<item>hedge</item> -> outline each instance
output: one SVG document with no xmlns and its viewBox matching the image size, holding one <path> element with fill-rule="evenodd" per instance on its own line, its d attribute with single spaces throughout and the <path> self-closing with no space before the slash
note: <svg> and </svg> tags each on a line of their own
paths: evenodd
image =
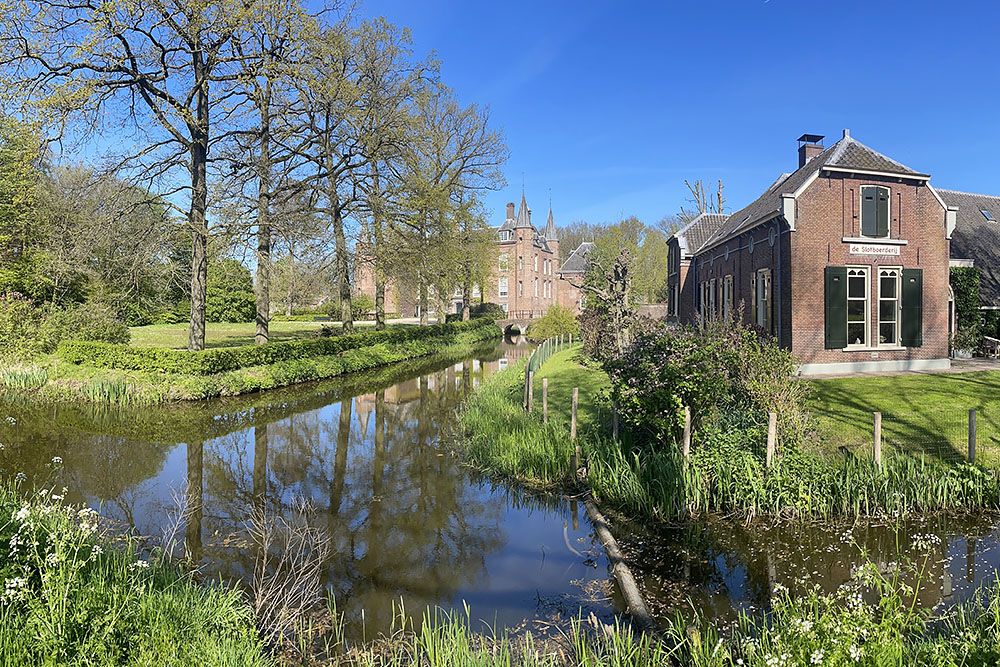
<svg viewBox="0 0 1000 667">
<path fill-rule="evenodd" d="M 379 331 L 368 331 L 325 338 L 271 343 L 259 346 L 250 345 L 194 351 L 157 348 L 138 348 L 123 344 L 71 341 L 60 343 L 56 356 L 70 363 L 112 369 L 196 375 L 210 375 L 245 368 L 339 354 L 349 350 L 383 344 L 398 344 L 461 333 L 497 325 L 489 319 L 421 327 L 413 326 L 393 327 Z"/>
</svg>

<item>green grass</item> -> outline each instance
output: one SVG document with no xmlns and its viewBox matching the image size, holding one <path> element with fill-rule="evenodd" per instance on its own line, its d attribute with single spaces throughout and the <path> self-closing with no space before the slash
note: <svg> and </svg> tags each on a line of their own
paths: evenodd
<svg viewBox="0 0 1000 667">
<path fill-rule="evenodd" d="M 187 348 L 188 338 L 188 323 L 143 326 L 130 328 L 131 338 L 131 345 L 138 347 L 159 347 L 181 349 Z M 255 323 L 207 323 L 206 328 L 206 347 L 223 347 L 254 344 Z M 272 321 L 269 326 L 270 340 L 277 342 L 311 337 L 324 326 L 337 326 L 335 322 Z M 358 322 L 357 327 L 370 326 L 374 323 Z"/>
<path fill-rule="evenodd" d="M 762 450 L 767 428 L 738 421 L 699 433 L 690 460 L 684 460 L 675 444 L 632 442 L 624 431 L 621 443 L 609 439 L 609 419 L 604 397 L 609 382 L 601 368 L 587 364 L 576 348 L 553 355 L 536 374 L 535 414 L 522 410 L 523 362 L 489 379 L 468 401 L 461 415 L 464 437 L 459 446 L 466 460 L 475 467 L 534 487 L 575 489 L 571 462 L 574 449 L 567 425 L 572 387 L 580 386 L 580 442 L 588 467 L 586 486 L 603 503 L 630 515 L 668 521 L 711 513 L 747 517 L 897 517 L 946 511 L 972 512 L 1000 508 L 1000 476 L 982 467 L 922 454 L 886 449 L 881 470 L 875 466 L 868 451 L 848 457 L 817 456 L 813 447 L 782 452 L 771 469 L 765 466 Z M 549 377 L 551 423 L 542 425 L 539 415 L 541 378 Z"/>
<path fill-rule="evenodd" d="M 483 326 L 467 330 L 392 344 L 377 344 L 332 354 L 247 367 L 211 375 L 128 371 L 93 367 L 65 362 L 53 355 L 0 375 L 0 390 L 20 392 L 30 386 L 32 399 L 41 400 L 90 402 L 124 406 L 148 405 L 170 401 L 197 400 L 221 396 L 233 396 L 360 372 L 433 355 L 451 355 L 472 350 L 500 337 L 499 327 Z M 44 379 L 42 386 L 33 385 Z"/>
<path fill-rule="evenodd" d="M 0 607 L 0 655 L 4 665 L 235 665 L 262 666 L 272 664 L 257 634 L 252 610 L 237 589 L 200 585 L 174 567 L 157 558 L 139 559 L 136 543 L 129 540 L 113 542 L 99 532 L 96 515 L 91 510 L 65 506 L 53 489 L 23 495 L 7 486 L 0 489 L 0 549 L 5 554 L 0 571 L 5 586 Z"/>
<path fill-rule="evenodd" d="M 872 442 L 873 412 L 883 412 L 883 441 L 887 447 L 924 454 L 931 458 L 949 461 L 965 457 L 967 450 L 968 409 L 977 409 L 978 439 L 978 455 L 984 464 L 994 466 L 1000 463 L 1000 370 L 950 374 L 923 374 L 875 377 L 871 376 L 810 381 L 812 390 L 807 409 L 812 413 L 817 433 L 816 443 L 822 451 L 834 452 L 843 447 L 854 450 L 869 450 Z"/>
</svg>

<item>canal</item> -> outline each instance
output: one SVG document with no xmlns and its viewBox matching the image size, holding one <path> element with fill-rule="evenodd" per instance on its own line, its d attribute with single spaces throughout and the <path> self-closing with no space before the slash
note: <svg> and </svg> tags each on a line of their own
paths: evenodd
<svg viewBox="0 0 1000 667">
<path fill-rule="evenodd" d="M 0 468 L 7 479 L 23 473 L 28 487 L 67 487 L 67 501 L 90 505 L 117 527 L 149 538 L 151 545 L 171 531 L 185 507 L 177 533 L 202 576 L 246 583 L 252 578 L 256 550 L 248 539 L 247 522 L 254 509 L 291 518 L 306 500 L 308 521 L 329 534 L 332 547 L 322 577 L 354 635 L 369 637 L 388 629 L 401 607 L 417 623 L 428 606 L 460 610 L 468 603 L 475 627 L 515 628 L 590 612 L 608 621 L 623 605 L 608 577 L 608 564 L 582 509 L 572 500 L 534 495 L 490 481 L 463 466 L 451 447 L 457 409 L 469 392 L 491 375 L 530 353 L 531 347 L 500 344 L 461 358 L 417 361 L 343 379 L 235 398 L 125 410 L 76 404 L 38 404 L 14 396 L 0 400 Z M 776 583 L 799 591 L 814 586 L 833 591 L 868 557 L 885 566 L 912 558 L 928 564 L 919 586 L 919 603 L 936 608 L 967 598 L 1000 567 L 1000 539 L 994 516 L 857 526 L 785 524 L 763 526 L 713 520 L 649 529 L 616 518 L 616 529 L 652 610 L 662 620 L 694 612 L 725 622 L 741 611 L 765 610 Z M 54 456 L 64 463 L 53 471 Z"/>
</svg>

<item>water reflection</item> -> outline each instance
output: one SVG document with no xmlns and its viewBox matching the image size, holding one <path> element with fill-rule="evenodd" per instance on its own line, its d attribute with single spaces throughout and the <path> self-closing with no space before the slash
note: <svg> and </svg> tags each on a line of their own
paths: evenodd
<svg viewBox="0 0 1000 667">
<path fill-rule="evenodd" d="M 531 351 L 528 347 L 499 346 L 466 359 L 407 366 L 332 383 L 189 406 L 163 406 L 136 411 L 90 410 L 73 405 L 44 407 L 8 402 L 0 405 L 0 416 L 10 413 L 17 423 L 0 426 L 3 473 L 27 472 L 34 483 L 44 483 L 52 456 L 65 460 L 64 479 L 72 501 L 89 503 L 108 517 L 141 534 L 159 536 L 168 530 L 179 505 L 185 507 L 184 545 L 187 556 L 209 576 L 248 582 L 253 571 L 254 549 L 248 544 L 246 526 L 253 509 L 289 516 L 303 498 L 313 507 L 312 520 L 332 537 L 332 550 L 324 569 L 324 582 L 349 620 L 360 621 L 362 608 L 368 632 L 387 628 L 400 601 L 418 618 L 426 605 L 460 606 L 464 599 L 483 620 L 502 625 L 516 624 L 539 613 L 539 605 L 561 604 L 571 614 L 585 602 L 581 586 L 591 590 L 606 578 L 599 551 L 586 524 L 580 529 L 569 503 L 544 501 L 511 493 L 472 475 L 439 443 L 467 392 L 496 370 Z M 601 600 L 593 608 L 610 613 L 609 603 Z"/>
</svg>

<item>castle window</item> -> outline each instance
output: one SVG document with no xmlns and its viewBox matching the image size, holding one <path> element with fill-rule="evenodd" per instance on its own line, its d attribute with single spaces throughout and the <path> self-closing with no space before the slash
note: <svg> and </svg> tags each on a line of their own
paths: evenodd
<svg viewBox="0 0 1000 667">
<path fill-rule="evenodd" d="M 499 271 L 507 271 L 509 267 L 509 258 L 507 253 L 501 253 L 499 256 Z"/>
<path fill-rule="evenodd" d="M 537 254 L 533 256 L 533 269 L 537 274 L 539 267 L 538 256 Z"/>
<path fill-rule="evenodd" d="M 513 237 L 513 233 L 510 231 L 500 231 L 499 234 L 499 238 L 501 242 L 511 241 Z"/>
<path fill-rule="evenodd" d="M 501 298 L 506 298 L 508 295 L 508 279 L 505 277 L 499 279 L 498 284 L 498 296 Z"/>
<path fill-rule="evenodd" d="M 890 206 L 890 188 L 879 186 L 861 186 L 861 236 L 875 238 L 887 238 L 890 234 L 889 226 Z"/>
<path fill-rule="evenodd" d="M 518 259 L 518 270 L 519 272 L 523 272 L 524 268 L 524 260 L 523 256 L 519 256 Z"/>
</svg>

